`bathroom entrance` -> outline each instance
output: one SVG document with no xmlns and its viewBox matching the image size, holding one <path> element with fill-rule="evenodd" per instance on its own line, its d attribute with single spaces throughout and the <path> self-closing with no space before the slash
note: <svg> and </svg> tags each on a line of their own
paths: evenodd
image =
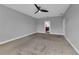
<svg viewBox="0 0 79 59">
<path fill-rule="evenodd" d="M 50 33 L 50 21 L 45 21 L 44 23 L 44 27 L 45 33 Z"/>
</svg>

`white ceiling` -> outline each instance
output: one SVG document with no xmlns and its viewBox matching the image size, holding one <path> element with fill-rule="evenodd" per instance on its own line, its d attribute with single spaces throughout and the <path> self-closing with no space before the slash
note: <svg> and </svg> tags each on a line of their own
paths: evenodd
<svg viewBox="0 0 79 59">
<path fill-rule="evenodd" d="M 42 9 L 45 9 L 49 11 L 48 13 L 43 12 L 39 12 L 36 14 L 34 14 L 37 10 L 35 6 L 33 5 L 35 4 L 5 4 L 5 6 L 9 7 L 23 13 L 31 16 L 36 18 L 40 18 L 49 17 L 62 16 L 66 11 L 69 6 L 69 4 L 38 4 L 39 7 L 40 5 Z"/>
</svg>

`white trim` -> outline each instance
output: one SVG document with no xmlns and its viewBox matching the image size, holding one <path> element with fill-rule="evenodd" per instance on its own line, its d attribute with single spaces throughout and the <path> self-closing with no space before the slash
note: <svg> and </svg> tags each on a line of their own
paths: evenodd
<svg viewBox="0 0 79 59">
<path fill-rule="evenodd" d="M 24 35 L 13 38 L 2 42 L 0 42 L 0 45 L 13 41 L 24 37 L 37 33 L 35 32 L 33 33 L 31 33 L 27 35 Z"/>
<path fill-rule="evenodd" d="M 65 34 L 59 33 L 49 33 L 52 34 L 59 35 L 63 35 Z M 43 32 L 36 32 L 39 33 L 45 33 Z"/>
<path fill-rule="evenodd" d="M 61 35 L 65 35 L 64 34 L 60 33 L 49 33 L 52 34 Z"/>
<path fill-rule="evenodd" d="M 72 42 L 68 39 L 66 35 L 65 36 L 66 40 L 67 40 L 77 53 L 79 54 L 79 51 Z"/>
</svg>

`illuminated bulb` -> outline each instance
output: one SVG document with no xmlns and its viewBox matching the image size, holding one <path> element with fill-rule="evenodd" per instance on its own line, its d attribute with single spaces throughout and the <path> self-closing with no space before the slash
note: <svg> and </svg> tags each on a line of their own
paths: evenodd
<svg viewBox="0 0 79 59">
<path fill-rule="evenodd" d="M 39 12 L 40 12 L 40 11 L 39 10 Z"/>
</svg>

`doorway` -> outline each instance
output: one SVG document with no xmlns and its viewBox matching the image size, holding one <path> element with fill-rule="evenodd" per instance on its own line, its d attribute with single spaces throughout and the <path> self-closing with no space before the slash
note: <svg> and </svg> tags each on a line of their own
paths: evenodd
<svg viewBox="0 0 79 59">
<path fill-rule="evenodd" d="M 44 23 L 44 27 L 45 33 L 50 33 L 50 21 L 45 21 Z"/>
</svg>

